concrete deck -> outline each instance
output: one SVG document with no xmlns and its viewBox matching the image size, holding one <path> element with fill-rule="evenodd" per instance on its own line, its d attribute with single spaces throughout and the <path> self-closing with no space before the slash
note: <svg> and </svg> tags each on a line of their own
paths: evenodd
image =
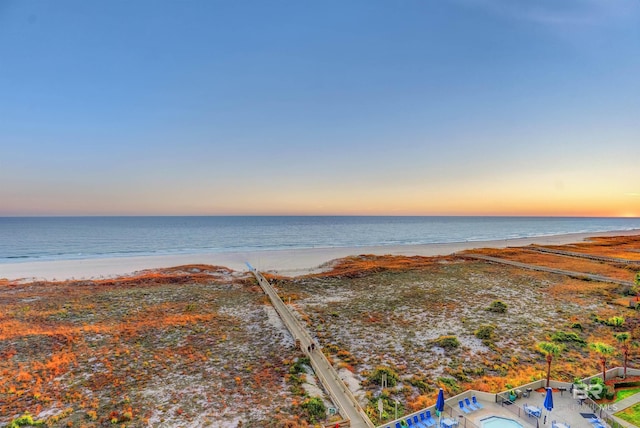
<svg viewBox="0 0 640 428">
<path fill-rule="evenodd" d="M 524 421 L 523 426 L 534 425 L 537 418 L 540 427 L 551 427 L 551 422 L 554 420 L 574 428 L 593 428 L 593 425 L 589 422 L 589 418 L 585 418 L 580 414 L 594 414 L 594 411 L 586 405 L 581 405 L 578 400 L 574 399 L 571 393 L 567 391 L 553 393 L 554 408 L 550 413 L 544 409 L 543 404 L 545 397 L 545 392 L 532 391 L 529 397 L 523 397 L 516 400 L 514 404 L 505 407 L 518 407 L 522 416 L 518 419 Z M 524 404 L 541 408 L 542 412 L 541 418 L 529 417 L 522 409 Z M 501 407 L 498 403 L 495 406 Z"/>
<path fill-rule="evenodd" d="M 567 391 L 553 393 L 554 407 L 551 413 L 544 409 L 543 404 L 546 393 L 532 391 L 529 397 L 518 398 L 512 405 L 502 405 L 493 401 L 487 401 L 478 396 L 478 400 L 484 407 L 466 414 L 459 409 L 457 402 L 460 398 L 464 399 L 467 394 L 466 392 L 447 401 L 443 417 L 452 418 L 459 421 L 458 428 L 477 428 L 482 426 L 482 420 L 493 416 L 497 416 L 517 421 L 525 428 L 551 428 L 552 420 L 573 428 L 594 428 L 588 418 L 583 417 L 580 413 L 589 414 L 595 414 L 591 408 L 586 405 L 582 405 Z M 523 408 L 525 404 L 529 406 L 534 406 L 543 410 L 540 418 L 528 416 Z M 397 420 L 382 425 L 381 427 L 395 427 Z"/>
</svg>

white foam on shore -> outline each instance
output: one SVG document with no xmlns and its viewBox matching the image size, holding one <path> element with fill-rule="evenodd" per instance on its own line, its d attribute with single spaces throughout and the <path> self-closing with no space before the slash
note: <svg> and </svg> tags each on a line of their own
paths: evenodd
<svg viewBox="0 0 640 428">
<path fill-rule="evenodd" d="M 331 260 L 361 254 L 421 256 L 447 255 L 464 250 L 487 247 L 498 248 L 535 244 L 544 245 L 560 245 L 584 241 L 586 238 L 600 236 L 619 236 L 640 235 L 640 229 L 629 231 L 617 231 L 580 233 L 489 241 L 475 241 L 439 244 L 403 245 L 356 247 L 299 249 L 199 254 L 191 254 L 74 260 L 43 261 L 0 264 L 0 278 L 12 280 L 43 280 L 94 279 L 126 275 L 142 270 L 163 268 L 191 264 L 204 264 L 222 266 L 238 271 L 249 270 L 244 262 L 248 262 L 259 271 L 269 271 L 288 276 L 296 276 L 325 269 L 324 265 Z"/>
</svg>

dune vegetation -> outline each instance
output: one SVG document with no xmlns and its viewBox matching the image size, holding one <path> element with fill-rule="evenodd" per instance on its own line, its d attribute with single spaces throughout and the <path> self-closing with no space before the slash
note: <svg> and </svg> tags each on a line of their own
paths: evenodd
<svg viewBox="0 0 640 428">
<path fill-rule="evenodd" d="M 145 272 L 130 277 L 44 283 L 0 281 L 0 427 L 19 422 L 52 426 L 84 427 L 113 426 L 226 426 L 302 427 L 332 421 L 327 411 L 331 406 L 304 358 L 252 276 L 220 267 L 196 265 Z M 568 380 L 600 372 L 600 358 L 590 343 L 605 343 L 617 351 L 607 359 L 607 366 L 622 365 L 621 347 L 614 335 L 628 331 L 632 345 L 640 335 L 640 320 L 627 303 L 634 300 L 635 287 L 579 279 L 461 257 L 416 257 L 360 255 L 331 262 L 323 272 L 292 278 L 267 274 L 284 300 L 306 326 L 376 424 L 393 418 L 397 399 L 399 415 L 434 404 L 439 386 L 450 396 L 469 388 L 485 391 L 501 391 L 546 376 L 546 358 L 539 345 L 543 341 L 559 345 L 561 352 L 553 358 L 552 378 Z M 525 248 L 476 251 L 508 259 L 633 280 L 633 266 L 540 253 Z M 580 251 L 598 254 L 597 248 L 607 248 L 608 254 L 629 254 L 640 247 L 640 236 L 594 240 L 595 250 L 582 243 Z M 636 367 L 639 357 L 631 345 L 628 365 Z M 377 400 L 383 400 L 384 412 L 380 421 Z M 381 388 L 383 373 L 388 384 Z"/>
</svg>

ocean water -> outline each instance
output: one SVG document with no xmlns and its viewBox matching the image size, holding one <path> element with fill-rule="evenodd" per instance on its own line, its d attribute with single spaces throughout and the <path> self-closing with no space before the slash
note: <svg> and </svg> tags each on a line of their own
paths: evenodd
<svg viewBox="0 0 640 428">
<path fill-rule="evenodd" d="M 442 243 L 506 239 L 574 233 L 640 229 L 640 218 L 497 217 L 443 217 L 295 216 L 213 216 L 209 217 L 0 217 L 0 263 L 13 263 L 23 261 L 80 259 L 153 255 L 248 251 L 283 249 L 371 246 L 388 245 Z"/>
</svg>

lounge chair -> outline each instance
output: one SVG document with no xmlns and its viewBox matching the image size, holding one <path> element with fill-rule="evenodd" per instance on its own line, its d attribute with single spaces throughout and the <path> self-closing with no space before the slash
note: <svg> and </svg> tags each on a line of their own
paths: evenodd
<svg viewBox="0 0 640 428">
<path fill-rule="evenodd" d="M 414 415 L 413 418 L 413 426 L 419 428 L 427 428 L 426 424 L 420 422 L 418 415 Z"/>
<path fill-rule="evenodd" d="M 469 398 L 465 398 L 464 400 L 467 408 L 468 408 L 472 411 L 478 410 L 478 408 L 470 402 Z"/>
<path fill-rule="evenodd" d="M 402 428 L 402 426 L 400 422 L 396 422 L 395 427 L 396 428 Z"/>
<path fill-rule="evenodd" d="M 429 427 L 432 425 L 429 425 L 425 416 L 425 412 L 421 412 L 419 415 L 421 423 L 424 427 Z"/>
<path fill-rule="evenodd" d="M 473 396 L 472 397 L 472 402 L 478 409 L 482 409 L 484 406 L 480 403 L 477 400 L 475 395 Z"/>
<path fill-rule="evenodd" d="M 413 422 L 411 418 L 412 417 L 408 417 L 406 420 L 406 422 L 408 427 L 412 427 L 413 426 Z"/>
<path fill-rule="evenodd" d="M 469 414 L 470 412 L 470 410 L 464 406 L 464 404 L 462 400 L 459 401 L 459 406 L 460 408 L 464 413 Z"/>
<path fill-rule="evenodd" d="M 596 417 L 594 417 L 589 420 L 589 421 L 593 426 L 595 428 L 606 428 L 606 424 L 600 419 Z"/>
<path fill-rule="evenodd" d="M 425 422 L 428 428 L 429 427 L 436 425 L 436 421 L 433 418 L 430 410 L 427 410 L 425 414 Z"/>
<path fill-rule="evenodd" d="M 427 417 L 427 412 L 421 412 L 419 415 L 421 424 L 426 428 L 428 428 L 434 425 L 435 425 L 435 421 L 431 420 L 428 418 Z"/>
</svg>

